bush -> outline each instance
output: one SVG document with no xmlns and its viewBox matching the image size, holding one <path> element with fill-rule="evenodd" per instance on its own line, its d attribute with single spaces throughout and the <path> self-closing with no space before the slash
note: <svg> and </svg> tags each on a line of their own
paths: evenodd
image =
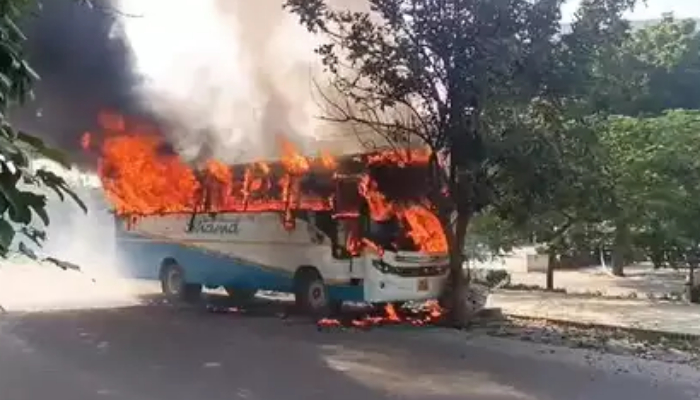
<svg viewBox="0 0 700 400">
<path fill-rule="evenodd" d="M 470 271 L 473 281 L 476 283 L 482 284 L 490 288 L 494 288 L 498 286 L 509 285 L 511 280 L 511 274 L 507 270 L 501 269 L 471 269 Z"/>
</svg>

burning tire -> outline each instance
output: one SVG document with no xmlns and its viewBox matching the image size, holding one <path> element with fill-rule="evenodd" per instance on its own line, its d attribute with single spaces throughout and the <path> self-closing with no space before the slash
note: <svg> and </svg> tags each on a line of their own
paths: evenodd
<svg viewBox="0 0 700 400">
<path fill-rule="evenodd" d="M 173 301 L 191 303 L 197 302 L 201 297 L 202 289 L 202 285 L 198 284 L 187 283 L 185 277 L 185 272 L 182 267 L 178 265 L 174 259 L 165 259 L 162 264 L 160 274 L 160 278 L 162 291 L 169 300 Z"/>
<path fill-rule="evenodd" d="M 294 287 L 295 300 L 297 307 L 305 313 L 315 318 L 324 318 L 330 316 L 335 309 L 340 307 L 330 300 L 327 288 L 323 279 L 320 274 L 315 268 L 307 267 L 302 267 L 295 275 Z"/>
<path fill-rule="evenodd" d="M 226 287 L 224 288 L 228 295 L 231 300 L 235 302 L 249 302 L 256 296 L 257 290 L 246 289 L 242 289 L 230 287 Z"/>
</svg>

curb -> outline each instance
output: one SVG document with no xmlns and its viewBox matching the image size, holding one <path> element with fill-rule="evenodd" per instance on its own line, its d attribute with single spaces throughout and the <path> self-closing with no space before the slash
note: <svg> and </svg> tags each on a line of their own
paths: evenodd
<svg viewBox="0 0 700 400">
<path fill-rule="evenodd" d="M 554 297 L 562 297 L 585 300 L 616 301 L 633 301 L 646 302 L 652 304 L 694 305 L 697 305 L 684 300 L 670 299 L 666 299 L 658 297 L 651 298 L 641 295 L 634 296 L 616 295 L 608 295 L 604 294 L 600 295 L 582 292 L 578 292 L 554 291 L 547 291 L 543 289 L 532 289 L 534 290 L 506 288 L 508 287 L 493 291 L 493 293 L 510 293 L 537 294 L 546 295 Z"/>
<path fill-rule="evenodd" d="M 680 340 L 695 341 L 700 342 L 700 334 L 694 334 L 633 327 L 625 326 L 618 326 L 606 324 L 582 322 L 578 322 L 566 320 L 544 317 L 529 316 L 518 314 L 503 313 L 504 317 L 509 318 L 528 321 L 543 321 L 547 323 L 569 327 L 587 329 L 595 329 L 610 332 L 623 332 L 642 337 L 645 339 L 657 340 L 661 338 L 668 338 Z"/>
</svg>

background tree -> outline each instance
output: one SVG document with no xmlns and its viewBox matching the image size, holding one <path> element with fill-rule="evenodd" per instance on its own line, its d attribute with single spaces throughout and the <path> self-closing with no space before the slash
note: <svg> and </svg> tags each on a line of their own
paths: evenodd
<svg viewBox="0 0 700 400">
<path fill-rule="evenodd" d="M 555 58 L 559 62 L 549 71 L 554 77 L 547 82 L 543 96 L 530 102 L 530 106 L 518 115 L 527 121 L 527 132 L 520 132 L 521 144 L 511 147 L 505 174 L 511 181 L 500 185 L 501 193 L 491 209 L 499 214 L 500 218 L 510 221 L 512 227 L 521 233 L 502 236 L 515 239 L 519 245 L 526 237 L 548 255 L 549 260 L 545 285 L 550 290 L 554 289 L 554 271 L 563 258 L 576 259 L 583 254 L 589 255 L 601 245 L 601 232 L 606 230 L 604 214 L 614 203 L 613 193 L 605 185 L 604 156 L 598 134 L 608 110 L 595 105 L 594 96 L 602 96 L 599 92 L 609 85 L 601 80 L 609 75 L 600 73 L 601 61 L 611 58 L 630 37 L 629 23 L 620 17 L 623 10 L 632 6 L 634 2 L 598 1 L 583 1 L 568 31 L 555 41 Z"/>
<path fill-rule="evenodd" d="M 635 116 L 648 116 L 661 115 L 666 109 L 700 109 L 700 35 L 694 20 L 677 20 L 667 13 L 660 22 L 633 32 L 629 30 L 621 33 L 622 41 L 615 41 L 611 51 L 604 54 L 593 63 L 592 74 L 598 83 L 591 86 L 592 113 Z M 636 201 L 638 188 L 630 187 L 625 166 L 618 163 L 618 158 L 599 159 L 602 167 L 601 176 L 603 188 L 611 200 L 601 206 L 612 229 L 608 238 L 602 236 L 601 241 L 608 240 L 612 253 L 612 272 L 619 276 L 624 275 L 624 266 L 633 260 L 633 243 L 639 240 L 630 230 L 639 216 L 634 213 L 640 208 Z M 606 143 L 605 146 L 631 146 L 635 144 L 618 141 L 614 143 Z M 602 148 L 609 155 L 616 155 L 617 148 Z"/>
<path fill-rule="evenodd" d="M 634 97 L 629 112 L 619 112 L 626 115 L 659 115 L 666 110 L 677 109 L 700 109 L 700 33 L 696 21 L 691 19 L 677 20 L 670 14 L 665 14 L 660 22 L 637 31 L 625 45 L 624 50 L 630 63 L 626 70 L 639 78 L 644 89 Z"/>
<path fill-rule="evenodd" d="M 688 269 L 688 297 L 699 302 L 694 275 L 698 265 L 700 246 L 700 205 L 697 200 L 700 195 L 700 188 L 697 183 L 700 178 L 700 159 L 696 156 L 700 150 L 700 110 L 688 111 L 677 110 L 668 112 L 658 117 L 642 118 L 620 117 L 612 120 L 603 138 L 618 164 L 621 172 L 620 186 L 624 186 L 627 192 L 634 196 L 632 200 L 638 209 L 636 222 L 632 232 L 642 237 L 651 239 L 642 244 L 652 260 L 659 262 L 670 256 L 684 264 Z"/>
<path fill-rule="evenodd" d="M 631 232 L 642 216 L 637 213 L 644 207 L 638 201 L 639 193 L 620 153 L 622 148 L 636 145 L 623 140 L 635 140 L 629 136 L 620 137 L 619 141 L 600 140 L 608 128 L 607 115 L 659 115 L 663 110 L 675 108 L 696 108 L 700 106 L 697 74 L 700 70 L 699 35 L 693 20 L 679 21 L 668 15 L 659 23 L 634 32 L 627 21 L 619 20 L 603 35 L 596 33 L 586 19 L 601 12 L 596 3 L 584 3 L 578 13 L 579 18 L 571 27 L 572 35 L 564 38 L 565 55 L 570 61 L 567 65 L 577 66 L 562 75 L 570 81 L 579 83 L 571 86 L 573 96 L 568 99 L 573 101 L 564 113 L 578 130 L 571 138 L 577 138 L 577 142 L 569 142 L 568 151 L 560 152 L 564 157 L 558 172 L 549 171 L 560 178 L 548 192 L 553 195 L 538 199 L 527 228 L 540 232 L 537 236 L 543 241 L 552 261 L 567 253 L 588 253 L 611 250 L 612 274 L 624 276 L 624 266 L 632 260 L 634 255 L 634 243 L 659 238 L 658 233 L 651 234 L 649 230 Z M 580 39 L 590 35 L 604 38 L 604 41 L 589 41 L 594 47 L 580 45 Z M 549 269 L 547 283 L 548 288 L 552 288 L 553 268 Z M 567 227 L 571 236 L 560 230 L 562 226 Z M 686 86 L 682 92 L 675 89 L 679 86 Z M 580 124 L 586 118 L 593 123 Z M 547 243 L 555 237 L 558 243 Z M 564 212 L 571 218 L 561 218 Z"/>
<path fill-rule="evenodd" d="M 286 5 L 311 32 L 321 34 L 326 41 L 318 49 L 333 87 L 346 101 L 333 104 L 330 120 L 358 125 L 376 132 L 394 146 L 427 145 L 432 152 L 429 200 L 442 223 L 449 245 L 452 318 L 458 321 L 462 315 L 462 251 L 470 220 L 499 198 L 518 197 L 534 189 L 513 178 L 511 172 L 524 165 L 534 171 L 543 144 L 533 132 L 531 111 L 546 117 L 563 105 L 562 93 L 571 98 L 576 92 L 564 88 L 575 74 L 583 73 L 597 43 L 604 43 L 630 1 L 600 0 L 583 1 L 585 6 L 571 32 L 561 37 L 560 16 L 561 0 L 447 0 L 369 0 L 369 10 L 351 11 L 331 8 L 324 0 L 287 0 Z M 532 175 L 526 182 L 547 190 Z"/>
<path fill-rule="evenodd" d="M 35 4 L 28 0 L 0 0 L 0 12 L 3 16 L 0 20 L 0 256 L 5 257 L 10 251 L 18 233 L 40 246 L 45 238 L 45 234 L 41 226 L 37 227 L 36 220 L 45 226 L 50 223 L 47 207 L 46 190 L 54 191 L 62 200 L 65 196 L 72 197 L 85 211 L 85 206 L 69 187 L 63 178 L 48 170 L 32 168 L 31 159 L 36 157 L 49 158 L 70 169 L 70 165 L 60 152 L 48 147 L 38 138 L 12 128 L 11 122 L 6 118 L 9 107 L 21 106 L 31 95 L 31 85 L 38 77 L 23 58 L 22 45 L 26 38 L 15 23 Z M 29 255 L 34 255 L 23 242 L 19 242 L 19 249 Z"/>
</svg>

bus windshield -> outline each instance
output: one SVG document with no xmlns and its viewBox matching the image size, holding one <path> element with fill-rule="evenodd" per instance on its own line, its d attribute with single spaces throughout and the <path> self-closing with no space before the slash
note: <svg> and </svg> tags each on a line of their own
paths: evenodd
<svg viewBox="0 0 700 400">
<path fill-rule="evenodd" d="M 386 250 L 397 251 L 418 251 L 418 248 L 408 235 L 405 226 L 395 217 L 385 221 L 378 221 L 370 219 L 367 233 L 366 234 L 367 238 L 377 245 Z"/>
</svg>

